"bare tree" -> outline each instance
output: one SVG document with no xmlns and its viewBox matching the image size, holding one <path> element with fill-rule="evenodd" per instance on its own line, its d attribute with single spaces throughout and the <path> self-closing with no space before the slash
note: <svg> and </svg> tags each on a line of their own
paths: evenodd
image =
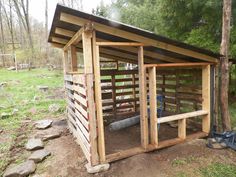
<svg viewBox="0 0 236 177">
<path fill-rule="evenodd" d="M 2 13 L 3 15 L 2 11 L 3 13 L 2 8 L 3 10 L 2 6 L 3 6 L 2 0 L 0 0 L 0 23 L 1 37 L 1 53 L 4 54 L 5 54 L 5 39 L 3 27 L 3 20 Z M 3 67 L 5 67 L 5 58 L 3 54 L 2 57 Z"/>
<path fill-rule="evenodd" d="M 232 0 L 223 0 L 223 6 L 222 25 L 222 39 L 221 43 L 220 52 L 223 56 L 222 58 L 221 56 L 221 84 L 220 88 L 221 92 L 220 97 L 221 110 L 221 114 L 222 124 L 223 130 L 231 130 L 231 124 L 229 112 L 228 101 L 228 97 L 229 77 L 229 50 L 230 30 L 231 11 L 232 7 Z"/>
<path fill-rule="evenodd" d="M 49 52 L 48 48 L 48 44 L 47 40 L 48 36 L 48 0 L 45 0 L 45 59 L 47 64 L 48 62 L 48 52 Z"/>
<path fill-rule="evenodd" d="M 21 20 L 27 35 L 29 44 L 31 51 L 31 55 L 32 56 L 28 57 L 29 70 L 30 70 L 31 61 L 34 57 L 34 48 L 32 36 L 31 27 L 29 19 L 29 0 L 13 0 L 16 11 L 18 15 Z"/>
</svg>

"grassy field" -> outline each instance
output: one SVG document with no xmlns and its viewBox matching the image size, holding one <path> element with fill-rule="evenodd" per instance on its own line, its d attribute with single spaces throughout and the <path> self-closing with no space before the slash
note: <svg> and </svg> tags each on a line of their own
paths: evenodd
<svg viewBox="0 0 236 177">
<path fill-rule="evenodd" d="M 47 118 L 54 118 L 63 116 L 65 109 L 65 102 L 63 98 L 63 79 L 61 71 L 49 71 L 45 69 L 37 69 L 30 71 L 21 71 L 17 73 L 13 71 L 0 70 L 0 86 L 0 99 L 0 127 L 3 131 L 0 135 L 0 177 L 8 164 L 21 162 L 24 157 L 24 153 L 21 153 L 16 156 L 15 151 L 18 147 L 23 147 L 28 136 L 31 130 L 31 126 L 25 126 L 27 121 L 36 120 Z M 236 176 L 236 166 L 231 164 L 211 163 L 200 169 L 195 169 L 198 175 L 208 177 L 219 177 L 223 176 L 230 177 Z M 177 159 L 172 162 L 173 168 L 179 168 L 183 165 L 195 163 L 195 159 L 187 158 L 189 159 Z M 230 110 L 233 126 L 236 127 L 236 103 L 230 103 Z M 59 111 L 53 113 L 48 110 L 49 106 L 53 104 L 58 104 L 60 107 Z M 50 88 L 45 92 L 39 90 L 38 86 L 47 86 Z M 180 177 L 189 176 L 182 172 L 175 175 Z M 1 117 L 4 113 L 6 116 Z"/>
<path fill-rule="evenodd" d="M 21 71 L 17 73 L 13 71 L 0 70 L 0 83 L 4 84 L 0 88 L 0 127 L 3 131 L 5 137 L 0 139 L 0 171 L 1 173 L 8 163 L 12 161 L 11 156 L 13 156 L 10 152 L 10 150 L 17 146 L 23 146 L 27 136 L 30 134 L 31 127 L 24 125 L 27 120 L 37 120 L 41 119 L 61 116 L 64 112 L 65 108 L 65 102 L 63 98 L 63 79 L 61 71 L 49 71 L 45 69 L 37 69 L 30 71 Z M 53 113 L 48 110 L 50 105 L 56 104 L 60 107 L 59 111 Z M 23 129 L 25 138 L 23 138 L 19 141 L 17 138 L 21 132 L 20 133 L 21 127 L 25 127 Z M 39 86 L 48 86 L 48 91 L 44 92 L 38 89 Z"/>
</svg>

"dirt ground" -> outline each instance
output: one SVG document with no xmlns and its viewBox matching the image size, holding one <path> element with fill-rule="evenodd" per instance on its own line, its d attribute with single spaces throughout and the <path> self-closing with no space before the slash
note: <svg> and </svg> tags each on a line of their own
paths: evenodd
<svg viewBox="0 0 236 177">
<path fill-rule="evenodd" d="M 218 162 L 234 164 L 236 163 L 236 153 L 228 149 L 220 150 L 216 150 L 210 149 L 205 146 L 205 139 L 199 139 L 170 147 L 165 149 L 138 155 L 125 159 L 111 163 L 111 167 L 108 171 L 95 174 L 88 174 L 84 166 L 87 162 L 78 144 L 77 145 L 72 136 L 66 129 L 61 137 L 50 141 L 46 144 L 45 149 L 49 150 L 52 154 L 51 157 L 47 158 L 44 162 L 38 165 L 35 173 L 37 177 L 89 177 L 93 176 L 106 177 L 142 177 L 146 176 L 148 177 L 183 176 L 182 173 L 188 176 L 201 176 L 196 170 L 213 162 Z"/>
</svg>

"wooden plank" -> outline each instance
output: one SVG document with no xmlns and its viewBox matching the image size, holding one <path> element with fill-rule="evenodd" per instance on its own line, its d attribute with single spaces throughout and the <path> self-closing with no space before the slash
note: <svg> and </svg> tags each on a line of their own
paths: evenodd
<svg viewBox="0 0 236 177">
<path fill-rule="evenodd" d="M 68 47 L 72 45 L 76 45 L 82 38 L 82 33 L 84 32 L 84 28 L 82 27 L 81 26 L 80 30 L 78 30 L 72 38 L 67 42 L 66 43 L 65 47 L 63 49 L 64 51 L 68 49 Z"/>
<path fill-rule="evenodd" d="M 73 82 L 77 84 L 79 84 L 85 86 L 85 75 L 83 74 L 74 74 L 73 77 Z"/>
<path fill-rule="evenodd" d="M 79 93 L 77 94 L 81 94 L 85 96 L 86 96 L 86 88 L 82 87 L 79 85 L 73 85 L 74 92 L 75 91 Z"/>
<path fill-rule="evenodd" d="M 108 47 L 113 46 L 143 46 L 143 44 L 142 43 L 132 42 L 96 42 L 96 45 L 101 46 L 110 46 Z"/>
<path fill-rule="evenodd" d="M 171 67 L 172 68 L 179 67 L 183 68 L 188 67 L 200 67 L 210 65 L 215 63 L 203 62 L 196 62 L 194 63 L 167 63 L 163 64 L 165 63 L 161 64 L 145 64 L 144 66 L 148 68 L 149 67 L 165 68 Z"/>
<path fill-rule="evenodd" d="M 140 105 L 140 117 L 141 135 L 141 143 L 143 148 L 146 149 L 148 145 L 148 130 L 147 105 L 147 100 L 146 83 L 146 71 L 144 65 L 143 51 L 143 47 L 141 45 L 138 50 L 138 59 L 139 77 L 139 85 L 140 95 L 139 99 Z"/>
<path fill-rule="evenodd" d="M 202 96 L 203 100 L 202 105 L 202 109 L 208 111 L 209 113 L 203 117 L 202 122 L 202 131 L 206 133 L 209 133 L 210 131 L 210 119 L 211 115 L 210 108 L 210 65 L 207 66 L 202 68 Z"/>
<path fill-rule="evenodd" d="M 159 145 L 158 144 L 158 138 L 157 121 L 157 109 L 156 92 L 156 68 L 154 67 L 150 68 L 149 69 L 149 89 L 150 109 L 150 128 L 151 144 L 155 146 Z"/>
<path fill-rule="evenodd" d="M 160 60 L 170 62 L 187 62 L 186 60 L 182 60 L 182 59 L 175 58 L 162 54 L 149 51 L 145 50 L 144 51 L 144 55 L 147 56 L 159 59 Z M 72 37 L 76 32 L 68 30 L 67 30 L 60 28 L 56 28 L 55 31 L 56 35 L 57 34 L 63 35 L 68 37 Z M 133 47 L 124 47 L 126 48 L 119 46 L 110 46 L 113 48 L 126 51 L 128 52 L 137 53 L 137 48 Z M 110 41 L 99 38 L 97 38 L 97 41 L 106 42 L 112 42 Z M 61 48 L 63 48 L 63 46 L 58 46 Z"/>
<path fill-rule="evenodd" d="M 74 109 L 75 107 L 74 103 L 70 100 L 68 99 L 66 99 L 67 104 L 69 105 L 71 109 Z"/>
<path fill-rule="evenodd" d="M 89 123 L 87 119 L 83 117 L 83 116 L 79 111 L 75 109 L 75 110 L 74 114 L 76 118 L 80 120 L 80 121 L 87 130 L 89 130 Z"/>
<path fill-rule="evenodd" d="M 84 73 L 88 74 L 89 73 L 93 73 L 93 69 L 92 52 L 92 32 L 90 31 L 86 31 L 88 32 L 83 32 L 82 35 L 82 43 L 83 49 L 84 65 Z"/>
<path fill-rule="evenodd" d="M 84 108 L 79 104 L 75 101 L 74 106 L 87 120 L 88 118 L 88 116 L 87 107 L 85 111 L 85 108 Z"/>
<path fill-rule="evenodd" d="M 120 37 L 125 38 L 129 40 L 140 42 L 146 44 L 144 45 L 149 45 L 180 54 L 190 57 L 192 57 L 206 61 L 214 62 L 218 62 L 218 60 L 214 57 L 204 54 L 188 49 L 183 48 L 172 44 L 159 41 L 141 36 L 137 34 L 126 31 L 113 27 L 105 25 L 95 22 L 93 22 L 94 28 L 99 31 L 104 32 L 108 34 L 113 35 Z M 63 21 L 77 25 L 82 25 L 89 21 L 88 20 L 75 16 L 65 13 L 61 13 L 60 18 L 61 21 Z"/>
<path fill-rule="evenodd" d="M 97 117 L 98 135 L 98 146 L 99 158 L 100 162 L 105 162 L 105 146 L 104 131 L 102 107 L 101 88 L 100 69 L 100 60 L 99 51 L 99 47 L 95 45 L 96 39 L 95 35 L 96 37 L 95 30 L 93 33 L 93 47 L 92 45 L 93 55 L 94 76 L 95 82 L 94 80 L 95 88 L 95 97 L 96 113 Z"/>
<path fill-rule="evenodd" d="M 71 64 L 72 72 L 77 71 L 77 52 L 76 54 L 77 50 L 76 52 L 76 46 L 72 45 L 70 46 L 71 50 L 70 49 L 71 53 L 71 61 L 72 59 Z"/>
<path fill-rule="evenodd" d="M 74 93 L 74 99 L 80 103 L 84 105 L 82 106 L 88 107 L 87 101 L 88 102 L 87 98 L 85 98 L 80 95 L 76 93 Z"/>
<path fill-rule="evenodd" d="M 69 74 L 65 74 L 64 76 L 64 80 L 67 81 L 73 82 L 73 76 Z"/>
<path fill-rule="evenodd" d="M 65 84 L 65 88 L 71 91 L 73 91 L 73 85 L 68 83 L 67 81 Z"/>
<path fill-rule="evenodd" d="M 90 141 L 91 147 L 91 165 L 96 165 L 99 163 L 98 150 L 97 133 L 97 124 L 95 108 L 94 95 L 93 78 L 93 74 L 88 74 L 86 78 L 87 91 L 88 105 L 88 109 L 89 119 L 88 119 L 90 127 L 89 132 Z"/>
<path fill-rule="evenodd" d="M 186 137 L 186 119 L 180 119 L 182 120 L 178 120 L 178 137 L 182 139 L 185 139 Z"/>
<path fill-rule="evenodd" d="M 171 116 L 163 117 L 159 119 L 158 118 L 158 123 L 163 123 L 172 121 L 177 120 L 189 118 L 194 117 L 200 116 L 204 116 L 210 113 L 207 112 L 209 111 L 202 110 L 198 110 L 200 111 L 197 111 L 186 113 L 175 115 Z"/>
<path fill-rule="evenodd" d="M 102 70 L 101 72 L 101 76 L 105 76 L 116 75 L 125 75 L 138 74 L 138 70 Z"/>
<path fill-rule="evenodd" d="M 134 147 L 136 148 L 132 148 L 127 150 L 123 150 L 123 151 L 112 154 L 106 156 L 106 161 L 107 163 L 111 162 L 125 158 L 129 157 L 145 152 L 145 150 L 141 147 Z"/>
</svg>

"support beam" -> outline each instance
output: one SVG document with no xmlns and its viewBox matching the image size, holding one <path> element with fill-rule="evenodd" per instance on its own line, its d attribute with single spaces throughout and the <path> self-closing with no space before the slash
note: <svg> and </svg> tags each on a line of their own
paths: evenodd
<svg viewBox="0 0 236 177">
<path fill-rule="evenodd" d="M 201 67 L 210 65 L 213 63 L 205 62 L 196 62 L 194 63 L 174 63 L 158 64 L 145 64 L 145 67 L 151 67 L 164 68 L 168 68 L 168 67 L 172 68 L 181 67 L 181 68 L 186 67 Z"/>
<path fill-rule="evenodd" d="M 142 43 L 132 42 L 97 42 L 96 45 L 101 46 L 143 46 L 143 44 Z"/>
<path fill-rule="evenodd" d="M 186 119 L 180 119 L 182 120 L 178 120 L 178 137 L 182 139 L 185 139 L 186 137 Z"/>
<path fill-rule="evenodd" d="M 96 30 L 112 35 L 118 36 L 119 37 L 126 38 L 126 39 L 142 43 L 145 45 L 148 45 L 163 49 L 169 51 L 181 54 L 189 57 L 193 57 L 194 58 L 217 63 L 218 62 L 217 58 L 188 49 L 176 46 L 176 45 L 171 44 L 144 37 L 137 34 L 136 34 L 129 32 L 113 27 L 105 25 L 95 22 L 93 22 L 93 25 Z M 81 26 L 82 26 L 89 21 L 88 20 L 72 15 L 65 13 L 61 13 L 60 20 L 69 23 Z"/>
<path fill-rule="evenodd" d="M 67 50 L 70 45 L 76 45 L 82 38 L 82 33 L 84 32 L 84 28 L 82 26 L 79 31 L 75 33 L 75 35 L 71 38 L 69 42 L 67 42 L 64 48 L 64 50 Z"/>
<path fill-rule="evenodd" d="M 141 134 L 141 143 L 143 148 L 146 149 L 148 145 L 148 126 L 147 109 L 147 98 L 146 81 L 146 70 L 144 66 L 143 49 L 143 48 L 141 45 L 138 50 L 138 58 L 139 76 L 139 85 L 140 95 L 139 99 L 140 105 L 140 116 Z"/>
<path fill-rule="evenodd" d="M 77 56 L 76 51 L 77 53 L 76 47 L 73 45 L 70 46 L 71 50 L 70 49 L 71 53 L 71 61 L 72 59 L 71 63 L 72 67 L 71 65 L 72 71 L 72 72 L 76 72 L 77 70 Z"/>
<path fill-rule="evenodd" d="M 208 113 L 208 114 L 203 117 L 202 124 L 202 131 L 206 133 L 209 133 L 210 131 L 210 119 L 211 115 L 210 108 L 210 65 L 208 65 L 202 68 L 202 98 L 203 100 L 202 105 L 202 109 L 209 112 Z"/>
<path fill-rule="evenodd" d="M 92 32 L 88 31 L 89 32 L 82 32 L 82 45 L 83 49 L 84 65 L 84 72 L 87 73 L 93 73 L 93 68 L 92 51 Z"/>
<path fill-rule="evenodd" d="M 100 68 L 100 61 L 99 52 L 99 48 L 100 47 L 96 46 L 96 37 L 95 30 L 92 35 L 92 41 L 93 59 L 93 63 L 94 69 L 93 67 L 94 73 L 94 79 L 95 88 L 94 86 L 95 92 L 95 97 L 96 113 L 97 117 L 98 135 L 98 147 L 99 157 L 100 163 L 104 163 L 106 159 L 105 154 L 105 146 L 104 129 L 103 118 L 102 107 L 101 88 Z"/>
<path fill-rule="evenodd" d="M 189 62 L 186 60 L 180 59 L 171 57 L 160 53 L 144 50 L 144 56 L 155 58 L 166 62 L 176 62 L 174 63 L 183 62 Z M 68 36 L 66 37 L 71 37 L 76 33 L 74 32 L 69 30 L 65 30 L 61 28 L 56 28 L 55 33 L 61 35 Z M 128 52 L 137 53 L 137 48 L 129 46 L 125 47 L 120 46 L 116 46 L 112 45 L 114 46 L 109 46 L 116 49 L 123 50 Z M 112 42 L 110 41 L 99 38 L 97 38 L 97 41 L 102 42 Z"/>
<path fill-rule="evenodd" d="M 148 73 L 149 71 L 149 91 L 150 109 L 150 130 L 151 140 L 151 144 L 155 146 L 158 146 L 158 138 L 157 121 L 157 109 L 156 92 L 157 91 L 156 84 L 156 68 L 154 67 L 150 68 L 149 67 Z"/>
</svg>

